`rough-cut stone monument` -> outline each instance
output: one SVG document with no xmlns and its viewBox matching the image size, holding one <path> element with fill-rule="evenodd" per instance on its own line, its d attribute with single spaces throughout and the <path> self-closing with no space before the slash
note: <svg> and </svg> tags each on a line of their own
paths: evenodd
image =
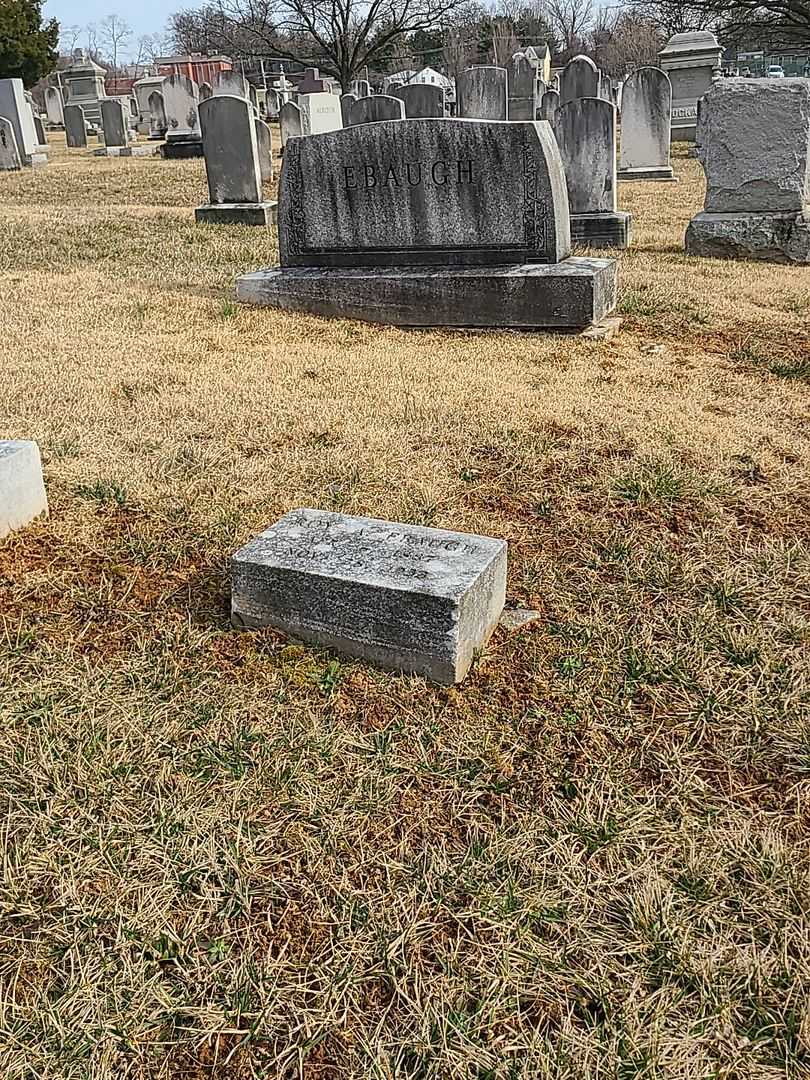
<svg viewBox="0 0 810 1080">
<path fill-rule="evenodd" d="M 686 249 L 689 254 L 799 263 L 810 263 L 810 81 L 804 78 L 788 78 L 777 80 L 724 79 L 717 82 L 701 100 L 697 137 L 698 154 L 706 174 L 707 187 L 704 210 L 691 220 L 686 235 Z"/>
<path fill-rule="evenodd" d="M 711 86 L 714 77 L 719 73 L 722 57 L 722 51 L 714 34 L 706 30 L 674 34 L 659 54 L 661 67 L 669 76 L 672 87 L 672 111 L 671 140 L 694 142 L 697 120 L 697 102 Z"/>
<path fill-rule="evenodd" d="M 12 123 L 5 117 L 0 117 L 0 171 L 15 171 L 21 169 L 21 160 Z"/>
<path fill-rule="evenodd" d="M 600 72 L 591 58 L 580 54 L 567 63 L 560 75 L 560 105 L 565 104 L 569 101 L 584 97 L 599 97 L 601 81 Z"/>
<path fill-rule="evenodd" d="M 360 125 L 318 137 L 289 141 L 281 178 L 279 213 L 280 267 L 245 275 L 236 281 L 239 300 L 286 309 L 407 326 L 447 325 L 578 328 L 600 321 L 615 305 L 616 263 L 608 259 L 571 259 L 568 205 L 561 159 L 551 129 L 545 122 L 493 122 L 441 119 L 418 119 Z"/>
<path fill-rule="evenodd" d="M 87 139 L 86 124 L 82 106 L 66 104 L 64 108 L 64 118 L 67 148 L 83 148 L 87 146 Z"/>
<path fill-rule="evenodd" d="M 441 118 L 445 116 L 445 91 L 442 87 L 426 83 L 409 83 L 391 90 L 391 94 L 403 101 L 405 108 L 405 117 L 409 119 L 416 118 Z"/>
<path fill-rule="evenodd" d="M 161 91 L 153 91 L 148 98 L 148 103 L 150 118 L 149 140 L 161 140 L 166 137 L 167 125 L 164 101 L 163 95 Z"/>
<path fill-rule="evenodd" d="M 508 120 L 508 103 L 507 72 L 505 68 L 492 66 L 474 66 L 461 72 L 456 81 L 457 116 L 464 118 L 491 120 Z"/>
<path fill-rule="evenodd" d="M 40 453 L 36 442 L 30 441 L 0 441 L 0 538 L 28 524 L 41 515 L 47 514 L 48 507 L 42 472 Z"/>
<path fill-rule="evenodd" d="M 236 553 L 232 560 L 232 623 L 240 629 L 271 626 L 301 641 L 328 648 L 394 671 L 417 674 L 447 686 L 461 681 L 498 623 L 506 597 L 507 543 L 495 538 L 307 509 L 292 511 Z"/>
<path fill-rule="evenodd" d="M 22 81 L 18 78 L 0 78 L 0 115 L 9 120 L 13 128 L 21 165 L 25 166 L 41 163 L 48 159 L 38 153 L 39 145 L 32 111 L 26 99 Z"/>
<path fill-rule="evenodd" d="M 618 179 L 626 180 L 675 181 L 670 163 L 671 85 L 668 76 L 660 68 L 642 67 L 633 72 L 624 83 L 622 95 L 621 154 Z"/>
<path fill-rule="evenodd" d="M 301 135 L 308 136 L 327 132 L 342 128 L 342 118 L 340 100 L 330 92 L 323 91 L 306 94 L 299 94 L 297 103 L 301 114 Z"/>
<path fill-rule="evenodd" d="M 537 68 L 521 51 L 511 57 L 507 65 L 508 99 L 508 119 L 513 120 L 535 120 L 537 105 Z"/>
<path fill-rule="evenodd" d="M 253 109 L 247 98 L 217 94 L 200 103 L 199 111 L 210 203 L 196 208 L 195 217 L 198 222 L 226 224 L 270 225 L 275 219 L 276 203 L 263 201 L 262 175 Z"/>
<path fill-rule="evenodd" d="M 165 79 L 163 94 L 167 126 L 166 141 L 160 148 L 161 155 L 168 159 L 199 157 L 203 156 L 202 142 L 198 111 L 198 86 L 185 75 L 172 74 Z"/>
<path fill-rule="evenodd" d="M 375 95 L 359 99 L 351 106 L 349 124 L 354 125 L 373 123 L 384 121 L 405 119 L 405 108 L 404 101 L 397 97 L 386 95 Z"/>
<path fill-rule="evenodd" d="M 592 247 L 627 247 L 630 239 L 630 214 L 617 211 L 616 142 L 616 107 L 601 98 L 585 97 L 572 99 L 561 106 L 557 115 L 555 131 L 565 169 L 571 218 L 572 241 Z"/>
</svg>

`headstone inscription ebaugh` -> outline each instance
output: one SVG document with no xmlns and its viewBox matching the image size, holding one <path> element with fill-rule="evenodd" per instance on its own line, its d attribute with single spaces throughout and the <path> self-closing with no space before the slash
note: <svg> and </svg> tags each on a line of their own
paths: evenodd
<svg viewBox="0 0 810 1080">
<path fill-rule="evenodd" d="M 547 123 L 432 119 L 414 119 L 363 125 L 288 143 L 279 196 L 280 267 L 239 277 L 236 296 L 246 302 L 399 325 L 521 326 L 580 327 L 602 319 L 615 305 L 616 263 L 608 259 L 571 259 L 568 203 L 562 162 L 550 127 Z"/>
</svg>

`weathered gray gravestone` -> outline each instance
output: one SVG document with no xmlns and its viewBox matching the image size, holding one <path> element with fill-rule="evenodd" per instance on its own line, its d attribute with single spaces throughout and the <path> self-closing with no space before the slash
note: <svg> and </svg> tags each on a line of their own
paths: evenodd
<svg viewBox="0 0 810 1080">
<path fill-rule="evenodd" d="M 260 170 L 262 185 L 271 183 L 274 177 L 272 153 L 272 134 L 269 125 L 264 121 L 257 117 L 255 123 Z"/>
<path fill-rule="evenodd" d="M 0 115 L 11 121 L 22 166 L 30 165 L 39 160 L 37 135 L 34 123 L 33 113 L 26 98 L 23 83 L 19 78 L 1 78 L 0 83 Z"/>
<path fill-rule="evenodd" d="M 810 261 L 810 81 L 804 78 L 755 80 L 739 79 L 720 80 L 701 98 L 698 116 L 697 146 L 707 183 L 704 210 L 692 219 L 686 233 L 686 252 L 695 255 L 754 259 L 806 264 Z"/>
<path fill-rule="evenodd" d="M 198 93 L 200 102 L 213 96 L 214 92 L 212 85 L 207 82 L 204 82 L 199 85 Z"/>
<path fill-rule="evenodd" d="M 581 55 L 573 58 L 564 68 L 560 76 L 560 106 L 571 100 L 584 97 L 599 97 L 600 89 L 600 73 L 594 62 L 589 57 Z"/>
<path fill-rule="evenodd" d="M 408 326 L 454 326 L 581 327 L 602 319 L 615 305 L 616 263 L 605 259 L 571 259 L 568 205 L 561 159 L 549 124 L 417 118 L 391 123 L 358 125 L 325 135 L 288 141 L 281 178 L 279 214 L 280 267 L 241 276 L 236 283 L 239 300 L 290 310 Z"/>
<path fill-rule="evenodd" d="M 370 96 L 371 92 L 371 87 L 369 81 L 364 79 L 360 79 L 353 82 L 351 86 L 351 92 L 358 98 Z"/>
<path fill-rule="evenodd" d="M 149 140 L 160 140 L 165 137 L 167 126 L 163 94 L 159 91 L 153 91 L 148 98 L 148 103 L 150 115 L 150 123 Z"/>
<path fill-rule="evenodd" d="M 0 441 L 0 537 L 23 527 L 41 515 L 47 514 L 48 508 L 42 473 L 40 454 L 36 441 Z"/>
<path fill-rule="evenodd" d="M 42 120 L 37 111 L 33 111 L 33 117 L 38 145 L 41 147 L 48 147 L 47 138 Z"/>
<path fill-rule="evenodd" d="M 198 110 L 199 96 L 197 84 L 184 75 L 173 74 L 166 77 L 163 88 L 164 106 L 167 124 L 166 141 L 159 149 L 162 157 L 172 159 L 199 157 L 203 156 L 202 142 Z"/>
<path fill-rule="evenodd" d="M 0 117 L 0 171 L 13 171 L 21 169 L 21 161 L 12 122 L 4 117 Z"/>
<path fill-rule="evenodd" d="M 513 120 L 534 120 L 536 116 L 536 105 L 537 79 L 536 68 L 523 53 L 518 52 L 511 57 L 507 66 L 508 86 L 508 119 Z"/>
<path fill-rule="evenodd" d="M 405 120 L 405 104 L 400 98 L 386 95 L 374 95 L 359 99 L 352 104 L 349 115 L 349 122 L 352 126 L 391 120 Z"/>
<path fill-rule="evenodd" d="M 445 116 L 445 93 L 442 87 L 425 83 L 410 83 L 391 90 L 391 95 L 403 101 L 405 108 L 405 117 L 409 119 L 416 118 L 441 118 Z"/>
<path fill-rule="evenodd" d="M 49 123 L 56 127 L 61 127 L 64 123 L 64 103 L 61 91 L 55 87 L 48 87 L 45 92 L 46 106 L 46 111 Z"/>
<path fill-rule="evenodd" d="M 670 163 L 671 85 L 668 76 L 660 68 L 644 67 L 636 70 L 625 81 L 622 94 L 621 153 L 618 179 L 623 180 L 675 181 Z"/>
<path fill-rule="evenodd" d="M 100 106 L 105 145 L 109 148 L 127 146 L 129 142 L 129 134 L 127 120 L 123 104 L 117 98 L 109 98 L 101 101 Z"/>
<path fill-rule="evenodd" d="M 64 115 L 66 142 L 67 148 L 82 148 L 87 146 L 86 124 L 83 109 L 77 105 L 66 104 L 64 108 Z"/>
<path fill-rule="evenodd" d="M 268 225 L 275 219 L 276 204 L 263 201 L 262 174 L 253 108 L 247 98 L 224 95 L 215 95 L 200 104 L 199 110 L 210 203 L 197 208 L 194 215 L 198 222 L 233 224 Z"/>
<path fill-rule="evenodd" d="M 549 89 L 543 95 L 541 103 L 541 118 L 548 121 L 553 127 L 556 121 L 556 118 L 560 103 L 560 99 L 559 92 L 553 89 Z"/>
<path fill-rule="evenodd" d="M 286 150 L 287 143 L 290 138 L 303 136 L 301 111 L 295 102 L 285 102 L 280 109 L 279 115 L 280 133 L 282 152 Z"/>
<path fill-rule="evenodd" d="M 556 117 L 555 133 L 565 169 L 571 218 L 571 233 L 573 241 L 592 247 L 627 247 L 630 239 L 630 214 L 617 211 L 616 192 L 616 107 L 601 98 L 574 98 L 561 106 Z"/>
<path fill-rule="evenodd" d="M 351 106 L 358 100 L 354 94 L 350 93 L 346 93 L 341 95 L 340 99 L 342 123 L 343 127 L 349 126 L 349 118 Z"/>
<path fill-rule="evenodd" d="M 225 95 L 249 98 L 249 85 L 247 79 L 239 72 L 231 70 L 216 72 L 212 89 L 212 95 Z M 199 96 L 203 99 L 202 92 Z"/>
<path fill-rule="evenodd" d="M 457 113 L 458 117 L 491 120 L 507 120 L 508 115 L 507 73 L 505 68 L 490 66 L 475 66 L 462 71 L 456 81 Z"/>
<path fill-rule="evenodd" d="M 497 624 L 504 605 L 507 563 L 507 542 L 493 538 L 307 509 L 290 512 L 232 557 L 232 623 L 240 629 L 269 626 L 298 639 L 396 671 L 417 674 L 444 685 L 460 682 Z"/>
</svg>

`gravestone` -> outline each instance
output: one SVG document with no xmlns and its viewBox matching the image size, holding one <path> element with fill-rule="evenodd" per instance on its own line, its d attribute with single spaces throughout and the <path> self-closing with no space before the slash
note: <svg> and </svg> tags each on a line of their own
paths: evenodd
<svg viewBox="0 0 810 1080">
<path fill-rule="evenodd" d="M 64 117 L 66 140 L 67 148 L 83 148 L 87 146 L 86 124 L 83 110 L 81 106 L 68 104 L 64 108 Z"/>
<path fill-rule="evenodd" d="M 461 681 L 498 623 L 506 597 L 507 543 L 495 538 L 309 509 L 294 510 L 234 554 L 231 564 L 232 590 L 231 599 L 232 623 L 239 629 L 271 627 L 301 641 L 328 648 L 394 671 L 417 674 L 447 686 Z"/>
<path fill-rule="evenodd" d="M 492 120 L 506 120 L 508 115 L 507 72 L 505 68 L 490 66 L 475 66 L 462 71 L 456 81 L 457 116 L 465 118 Z"/>
<path fill-rule="evenodd" d="M 707 183 L 704 210 L 692 219 L 685 234 L 688 254 L 807 264 L 810 260 L 810 81 L 802 77 L 776 80 L 722 79 L 701 98 L 697 134 L 698 156 L 704 168 Z"/>
<path fill-rule="evenodd" d="M 509 61 L 507 68 L 508 96 L 508 119 L 513 120 L 535 120 L 536 114 L 537 73 L 536 68 L 523 53 L 519 52 L 513 55 Z"/>
<path fill-rule="evenodd" d="M 165 136 L 167 129 L 167 125 L 163 94 L 159 91 L 154 91 L 149 95 L 148 104 L 150 116 L 150 121 L 149 140 L 162 140 Z"/>
<path fill-rule="evenodd" d="M 268 88 L 266 92 L 265 106 L 266 110 L 266 115 L 272 119 L 274 119 L 278 117 L 282 103 L 279 92 L 272 88 Z"/>
<path fill-rule="evenodd" d="M 714 34 L 710 30 L 674 34 L 659 53 L 660 65 L 670 78 L 672 89 L 672 109 L 671 140 L 694 142 L 697 122 L 697 102 L 711 86 L 714 77 L 719 73 L 722 56 L 722 51 Z"/>
<path fill-rule="evenodd" d="M 22 81 L 17 78 L 1 78 L 0 83 L 0 115 L 9 120 L 13 127 L 17 147 L 22 166 L 38 163 L 43 157 L 37 153 L 39 145 L 32 111 L 26 98 Z"/>
<path fill-rule="evenodd" d="M 286 150 L 287 141 L 293 137 L 299 137 L 303 135 L 301 110 L 295 102 L 286 102 L 281 108 L 279 114 L 280 133 L 282 153 Z"/>
<path fill-rule="evenodd" d="M 301 113 L 301 134 L 307 136 L 318 134 L 338 129 L 342 127 L 341 107 L 339 98 L 329 92 L 315 92 L 308 94 L 299 94 L 298 103 Z"/>
<path fill-rule="evenodd" d="M 198 92 L 198 99 L 200 102 L 213 96 L 214 92 L 212 85 L 207 82 L 204 82 L 199 85 Z"/>
<path fill-rule="evenodd" d="M 359 125 L 391 120 L 403 120 L 405 116 L 405 104 L 400 98 L 387 95 L 374 95 L 370 97 L 361 98 L 351 106 L 350 115 L 350 125 Z"/>
<path fill-rule="evenodd" d="M 371 87 L 369 81 L 364 79 L 360 79 L 353 82 L 351 86 L 351 92 L 358 98 L 367 97 L 371 95 Z"/>
<path fill-rule="evenodd" d="M 0 538 L 25 526 L 41 515 L 47 515 L 48 507 L 42 472 L 40 453 L 36 442 L 19 440 L 0 441 Z"/>
<path fill-rule="evenodd" d="M 165 143 L 160 147 L 161 156 L 167 159 L 190 158 L 203 156 L 203 152 L 198 111 L 198 89 L 196 83 L 184 75 L 173 74 L 165 78 L 163 93 L 167 127 Z"/>
<path fill-rule="evenodd" d="M 237 297 L 244 301 L 289 310 L 407 326 L 447 326 L 582 327 L 602 319 L 615 305 L 616 263 L 605 259 L 571 259 L 568 204 L 561 159 L 551 128 L 546 123 L 420 119 L 358 125 L 317 137 L 289 140 L 281 177 L 279 208 L 280 267 L 244 275 L 237 280 Z"/>
<path fill-rule="evenodd" d="M 276 204 L 263 201 L 262 174 L 253 108 L 247 98 L 224 95 L 214 95 L 200 104 L 199 111 L 210 203 L 196 208 L 195 219 L 199 222 L 226 224 L 269 225 L 275 218 Z"/>
<path fill-rule="evenodd" d="M 565 169 L 571 218 L 571 234 L 574 242 L 593 247 L 627 247 L 630 239 L 630 214 L 617 211 L 616 142 L 616 108 L 600 97 L 574 98 L 560 106 L 556 120 L 555 133 Z"/>
<path fill-rule="evenodd" d="M 274 176 L 272 153 L 272 134 L 269 125 L 256 116 L 255 122 L 257 145 L 262 185 L 270 184 L 273 180 Z"/>
<path fill-rule="evenodd" d="M 405 109 L 405 117 L 409 119 L 418 118 L 441 118 L 445 116 L 445 93 L 442 87 L 425 83 L 410 83 L 391 90 L 392 96 L 402 99 Z"/>
<path fill-rule="evenodd" d="M 41 118 L 36 110 L 32 110 L 32 114 L 33 118 L 38 146 L 43 148 L 47 148 L 48 144 L 44 126 Z"/>
<path fill-rule="evenodd" d="M 541 118 L 548 121 L 553 127 L 556 122 L 556 118 L 560 103 L 560 97 L 559 92 L 553 89 L 549 89 L 544 94 L 541 103 Z"/>
<path fill-rule="evenodd" d="M 124 107 L 120 101 L 114 98 L 108 98 L 101 101 L 101 116 L 105 147 L 110 148 L 127 146 L 129 142 L 129 132 Z"/>
<path fill-rule="evenodd" d="M 8 118 L 0 116 L 0 171 L 15 171 L 21 169 L 21 161 L 13 126 Z"/>
<path fill-rule="evenodd" d="M 61 91 L 55 87 L 48 87 L 45 92 L 46 112 L 49 123 L 53 126 L 58 128 L 63 126 L 64 122 L 64 104 Z"/>
<path fill-rule="evenodd" d="M 584 97 L 599 97 L 601 79 L 599 70 L 589 57 L 580 55 L 575 57 L 565 65 L 560 75 L 559 91 L 560 95 L 560 106 L 571 100 Z"/>
<path fill-rule="evenodd" d="M 675 180 L 670 163 L 671 87 L 668 76 L 660 68 L 642 67 L 633 72 L 624 83 L 622 94 L 621 155 L 618 177 L 621 180 Z"/>
<path fill-rule="evenodd" d="M 318 68 L 308 68 L 304 70 L 303 77 L 299 82 L 297 88 L 298 95 L 306 94 L 307 95 L 317 93 L 331 92 L 325 80 L 320 77 Z"/>
<path fill-rule="evenodd" d="M 211 95 L 224 95 L 250 98 L 250 91 L 248 81 L 242 74 L 234 70 L 217 72 L 215 76 Z"/>
<path fill-rule="evenodd" d="M 354 94 L 350 93 L 347 93 L 340 96 L 342 126 L 345 127 L 349 126 L 349 118 L 351 106 L 358 100 Z"/>
<path fill-rule="evenodd" d="M 147 76 L 134 81 L 132 88 L 136 103 L 137 113 L 136 130 L 138 134 L 151 137 L 154 125 L 151 109 L 149 103 L 150 96 L 155 92 L 162 93 L 164 81 L 163 76 Z"/>
</svg>

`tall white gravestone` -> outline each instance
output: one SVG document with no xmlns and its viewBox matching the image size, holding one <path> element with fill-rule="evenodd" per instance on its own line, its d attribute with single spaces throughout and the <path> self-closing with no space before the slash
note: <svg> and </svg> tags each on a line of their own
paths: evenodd
<svg viewBox="0 0 810 1080">
<path fill-rule="evenodd" d="M 17 78 L 0 79 L 0 115 L 9 120 L 14 130 L 17 147 L 22 165 L 29 165 L 37 163 L 41 157 L 38 153 L 39 144 L 34 123 L 33 113 L 26 98 L 22 81 Z"/>
<path fill-rule="evenodd" d="M 46 108 L 46 112 L 49 124 L 58 128 L 63 126 L 64 122 L 64 104 L 61 91 L 56 87 L 48 87 L 45 92 Z"/>
<path fill-rule="evenodd" d="M 300 110 L 301 118 L 301 135 L 313 135 L 339 129 L 343 126 L 340 98 L 325 90 L 306 94 L 299 94 L 297 103 Z"/>
<path fill-rule="evenodd" d="M 621 180 L 675 181 L 670 162 L 670 139 L 672 91 L 669 78 L 660 68 L 644 67 L 636 70 L 625 81 L 622 93 L 621 154 L 618 177 Z"/>
</svg>

